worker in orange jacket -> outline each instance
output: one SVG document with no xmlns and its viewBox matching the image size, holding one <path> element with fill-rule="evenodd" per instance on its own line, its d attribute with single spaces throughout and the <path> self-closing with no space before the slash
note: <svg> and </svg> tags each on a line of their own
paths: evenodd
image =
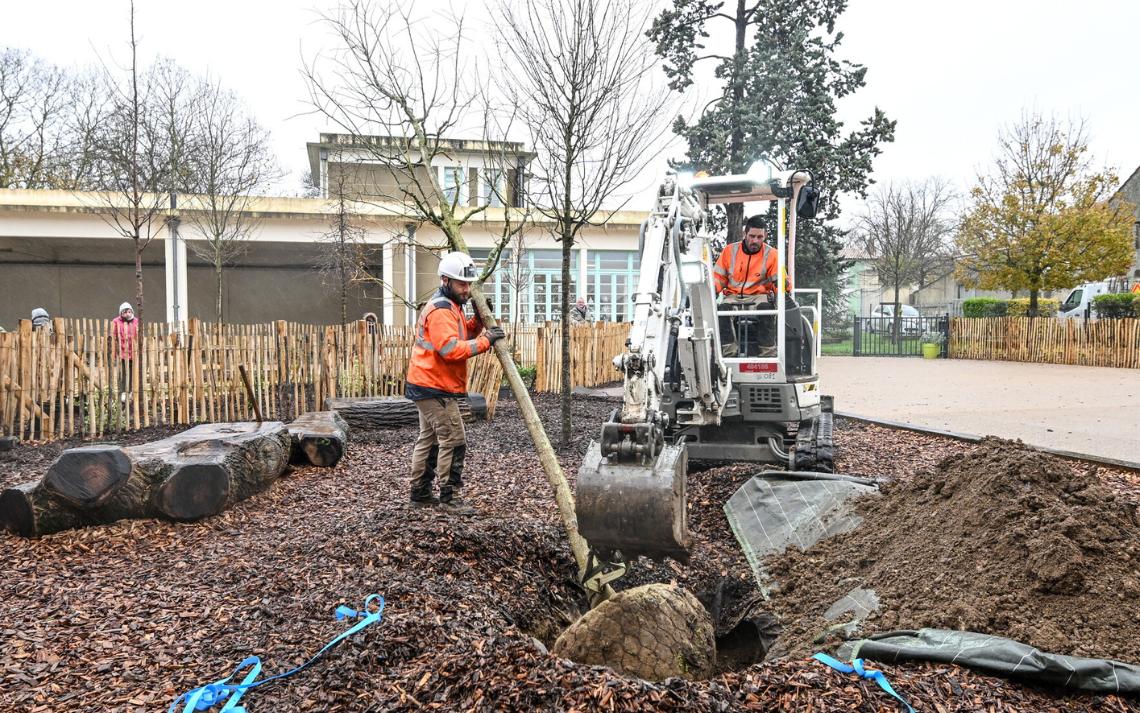
<svg viewBox="0 0 1140 713">
<path fill-rule="evenodd" d="M 473 511 L 459 499 L 466 446 L 465 433 L 457 401 L 466 395 L 467 373 L 466 360 L 490 350 L 495 342 L 506 336 L 500 327 L 484 328 L 478 316 L 467 320 L 461 308 L 470 298 L 471 283 L 477 274 L 474 263 L 466 253 L 452 252 L 443 256 L 438 269 L 441 285 L 419 314 L 415 339 L 406 379 L 406 396 L 415 403 L 419 412 L 419 434 L 413 450 L 411 473 L 411 500 L 414 506 L 443 505 L 456 512 Z M 440 476 L 439 497 L 434 497 L 432 485 L 438 471 Z"/>
<path fill-rule="evenodd" d="M 728 244 L 718 258 L 713 270 L 716 293 L 722 298 L 722 304 L 747 309 L 760 309 L 766 303 L 771 304 L 774 300 L 780 274 L 777 249 L 767 244 L 767 229 L 762 215 L 752 215 L 745 223 L 741 241 Z M 736 357 L 739 351 L 733 317 L 721 317 L 719 321 L 723 355 Z M 760 317 L 759 339 L 761 356 L 775 356 L 775 321 L 770 317 Z M 791 291 L 790 283 L 785 280 L 785 289 Z"/>
</svg>

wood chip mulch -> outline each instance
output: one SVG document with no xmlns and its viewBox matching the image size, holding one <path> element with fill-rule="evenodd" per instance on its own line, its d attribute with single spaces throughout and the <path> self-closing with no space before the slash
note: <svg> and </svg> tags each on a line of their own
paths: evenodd
<svg viewBox="0 0 1140 713">
<path fill-rule="evenodd" d="M 406 475 L 415 428 L 354 435 L 348 453 L 335 469 L 298 468 L 261 493 L 215 518 L 194 525 L 134 520 L 31 540 L 0 534 L 5 565 L 0 591 L 0 711 L 163 711 L 179 693 L 225 676 L 247 655 L 261 656 L 266 676 L 294 667 L 347 627 L 332 618 L 338 603 L 356 607 L 374 591 L 388 600 L 383 622 L 341 644 L 317 664 L 292 678 L 249 692 L 241 703 L 249 710 L 387 711 L 391 710 L 834 711 L 896 711 L 901 707 L 874 685 L 803 660 L 772 660 L 705 681 L 650 683 L 553 657 L 544 650 L 585 605 L 544 476 L 513 401 L 502 400 L 495 422 L 470 425 L 465 494 L 481 513 L 462 516 L 408 507 Z M 745 596 L 754 589 L 749 568 L 723 517 L 721 505 L 756 467 L 733 465 L 693 472 L 690 479 L 690 516 L 696 544 L 690 565 L 639 563 L 621 586 L 674 580 L 703 596 L 724 585 Z M 895 688 L 920 711 L 1140 711 L 1138 701 L 1037 689 L 946 665 L 881 666 Z M 969 444 L 841 422 L 842 470 L 904 477 Z M 613 404 L 583 397 L 574 403 L 576 441 L 560 455 L 570 477 Z M 60 448 L 72 444 L 22 445 L 0 462 L 0 484 L 38 478 Z M 556 433 L 557 400 L 536 396 L 550 433 Z M 1133 497 L 1139 489 L 1126 475 L 1102 473 Z"/>
</svg>

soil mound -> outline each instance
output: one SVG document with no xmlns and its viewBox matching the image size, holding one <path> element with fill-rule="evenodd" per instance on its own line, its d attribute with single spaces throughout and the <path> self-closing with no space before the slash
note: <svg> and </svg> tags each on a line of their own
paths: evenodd
<svg viewBox="0 0 1140 713">
<path fill-rule="evenodd" d="M 789 652 L 802 653 L 817 645 L 813 639 L 851 616 L 825 619 L 823 613 L 836 601 L 858 587 L 874 589 L 880 599 L 879 610 L 866 618 L 860 633 L 927 627 L 954 628 L 1010 637 L 1052 652 L 1140 662 L 1140 616 L 1134 607 L 1140 592 L 1140 531 L 1136 509 L 1103 486 L 1094 473 L 1077 472 L 1066 462 L 1014 442 L 988 437 L 973 451 L 950 456 L 913 478 L 884 488 L 881 496 L 861 499 L 856 508 L 866 519 L 858 530 L 820 543 L 805 552 L 790 551 L 769 561 L 768 568 L 780 587 L 772 602 L 785 628 L 782 644 Z"/>
</svg>

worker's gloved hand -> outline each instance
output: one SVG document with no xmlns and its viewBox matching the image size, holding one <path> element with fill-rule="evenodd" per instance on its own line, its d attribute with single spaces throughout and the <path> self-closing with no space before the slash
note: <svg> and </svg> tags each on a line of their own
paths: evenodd
<svg viewBox="0 0 1140 713">
<path fill-rule="evenodd" d="M 506 337 L 504 330 L 498 326 L 494 326 L 486 329 L 485 333 L 491 345 L 493 345 L 498 341 Z"/>
</svg>

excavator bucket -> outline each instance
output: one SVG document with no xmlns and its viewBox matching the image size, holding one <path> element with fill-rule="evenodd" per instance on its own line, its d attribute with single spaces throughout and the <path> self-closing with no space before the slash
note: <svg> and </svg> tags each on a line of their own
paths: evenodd
<svg viewBox="0 0 1140 713">
<path fill-rule="evenodd" d="M 612 560 L 614 551 L 619 551 L 627 562 L 643 555 L 659 561 L 668 557 L 687 563 L 691 543 L 687 527 L 685 476 L 687 469 L 687 453 L 684 445 L 668 445 L 653 459 L 637 459 L 620 463 L 617 457 L 603 458 L 600 444 L 592 442 L 579 472 L 577 482 L 577 513 L 579 532 L 602 559 Z"/>
</svg>

